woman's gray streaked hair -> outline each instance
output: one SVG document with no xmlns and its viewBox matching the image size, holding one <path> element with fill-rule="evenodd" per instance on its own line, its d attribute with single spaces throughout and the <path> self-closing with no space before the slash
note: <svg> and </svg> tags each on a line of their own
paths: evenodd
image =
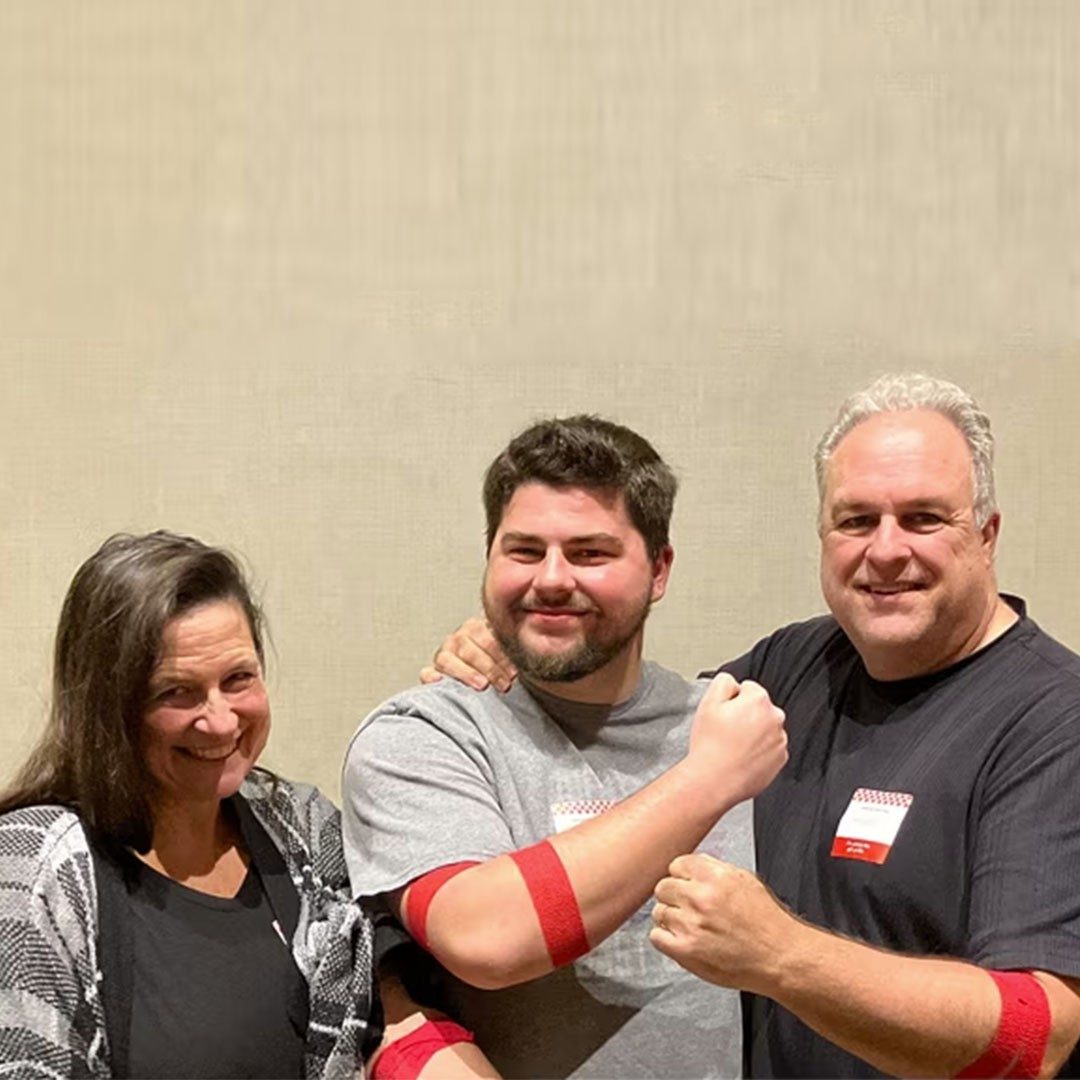
<svg viewBox="0 0 1080 1080">
<path fill-rule="evenodd" d="M 981 529 L 997 510 L 993 469 L 994 442 L 989 419 L 969 393 L 953 383 L 920 373 L 898 373 L 883 375 L 866 388 L 852 395 L 842 404 L 836 420 L 819 441 L 814 456 L 814 462 L 820 501 L 824 499 L 827 462 L 838 444 L 854 427 L 875 415 L 921 409 L 938 412 L 950 420 L 963 436 L 971 451 L 973 470 L 973 506 L 976 527 Z"/>
</svg>

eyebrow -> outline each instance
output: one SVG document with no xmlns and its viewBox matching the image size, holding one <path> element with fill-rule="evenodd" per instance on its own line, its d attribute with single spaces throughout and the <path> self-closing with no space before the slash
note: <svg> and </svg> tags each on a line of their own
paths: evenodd
<svg viewBox="0 0 1080 1080">
<path fill-rule="evenodd" d="M 864 501 L 848 500 L 843 500 L 830 505 L 826 508 L 830 516 L 836 516 L 853 512 L 864 512 L 871 511 L 875 509 L 872 504 Z"/>
<path fill-rule="evenodd" d="M 841 500 L 828 507 L 829 514 L 833 517 L 848 513 L 880 513 L 881 509 L 878 504 L 864 500 Z M 928 509 L 944 510 L 949 508 L 948 500 L 942 498 L 929 496 L 899 502 L 895 507 L 900 514 L 907 512 Z"/>
<path fill-rule="evenodd" d="M 170 662 L 166 662 L 151 673 L 150 680 L 151 686 L 155 682 L 183 682 L 195 677 L 199 674 L 196 670 L 184 665 L 177 665 Z M 261 667 L 261 663 L 256 652 L 253 650 L 236 656 L 228 666 L 228 670 L 245 667 L 251 665 Z"/>
<path fill-rule="evenodd" d="M 617 536 L 604 532 L 573 536 L 562 542 L 568 545 L 595 544 L 595 543 L 616 545 L 621 547 L 622 541 Z M 501 544 L 512 543 L 532 543 L 547 546 L 547 541 L 535 534 L 515 531 L 504 533 L 501 539 Z"/>
</svg>

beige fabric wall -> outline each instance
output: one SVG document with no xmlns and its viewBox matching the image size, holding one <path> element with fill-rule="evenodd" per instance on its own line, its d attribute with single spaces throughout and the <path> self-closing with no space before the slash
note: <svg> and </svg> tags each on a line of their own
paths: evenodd
<svg viewBox="0 0 1080 1080">
<path fill-rule="evenodd" d="M 8 0 L 0 9 L 0 496 L 0 775 L 8 775 L 40 728 L 46 705 L 49 643 L 63 593 L 76 566 L 109 532 L 166 526 L 239 548 L 263 586 L 277 650 L 272 677 L 276 726 L 267 761 L 337 794 L 339 757 L 357 720 L 386 694 L 408 683 L 444 632 L 474 607 L 482 560 L 478 483 L 485 464 L 513 432 L 540 414 L 594 409 L 648 434 L 681 473 L 673 588 L 652 621 L 650 653 L 686 673 L 736 654 L 774 625 L 819 611 L 809 451 L 842 396 L 882 370 L 914 366 L 964 382 L 992 412 L 999 440 L 1003 585 L 1026 595 L 1044 626 L 1080 648 L 1080 579 L 1071 545 L 1080 521 L 1073 403 L 1080 388 L 1080 6 L 1065 0 L 914 2 L 471 0 L 291 3 Z"/>
</svg>

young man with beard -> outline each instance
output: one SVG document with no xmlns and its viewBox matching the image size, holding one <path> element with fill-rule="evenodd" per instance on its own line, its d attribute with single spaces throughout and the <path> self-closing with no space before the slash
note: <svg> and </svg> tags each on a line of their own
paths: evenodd
<svg viewBox="0 0 1080 1080">
<path fill-rule="evenodd" d="M 650 606 L 664 595 L 673 556 L 668 533 L 676 481 L 650 444 L 632 431 L 592 416 L 540 422 L 516 437 L 489 468 L 484 485 L 488 551 L 483 593 L 486 617 L 522 677 L 509 693 L 479 692 L 450 681 L 407 691 L 376 709 L 361 726 L 348 752 L 344 776 L 346 850 L 355 893 L 383 897 L 438 962 L 438 1003 L 469 1026 L 500 1072 L 513 1076 L 737 1076 L 741 1070 L 741 1024 L 737 995 L 699 982 L 648 946 L 645 901 L 673 858 L 700 845 L 736 865 L 753 865 L 749 799 L 767 785 L 786 759 L 783 717 L 758 685 L 721 676 L 706 691 L 642 658 L 643 628 Z"/>
</svg>

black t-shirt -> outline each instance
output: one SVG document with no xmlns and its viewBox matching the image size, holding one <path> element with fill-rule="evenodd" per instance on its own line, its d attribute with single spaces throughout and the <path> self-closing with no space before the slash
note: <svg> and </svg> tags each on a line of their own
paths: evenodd
<svg viewBox="0 0 1080 1080">
<path fill-rule="evenodd" d="M 1080 659 L 1023 618 L 988 647 L 942 672 L 923 678 L 884 683 L 871 679 L 850 642 L 830 617 L 779 630 L 724 670 L 760 682 L 787 714 L 790 760 L 772 785 L 754 801 L 758 872 L 783 902 L 812 923 L 895 951 L 958 957 L 995 969 L 1038 969 L 1080 977 Z M 751 1076 L 849 1077 L 882 1075 L 822 1038 L 769 999 L 753 998 L 751 1002 L 749 1064 Z M 883 864 L 832 855 L 838 824 L 857 789 L 912 798 Z M 1073 1059 L 1061 1075 L 1078 1076 Z"/>
<path fill-rule="evenodd" d="M 306 984 L 277 925 L 254 865 L 235 898 L 219 898 L 191 890 L 131 858 L 136 865 L 128 878 L 133 922 L 134 976 L 128 1075 L 140 1077 L 302 1077 L 305 1036 L 309 995 Z"/>
</svg>

